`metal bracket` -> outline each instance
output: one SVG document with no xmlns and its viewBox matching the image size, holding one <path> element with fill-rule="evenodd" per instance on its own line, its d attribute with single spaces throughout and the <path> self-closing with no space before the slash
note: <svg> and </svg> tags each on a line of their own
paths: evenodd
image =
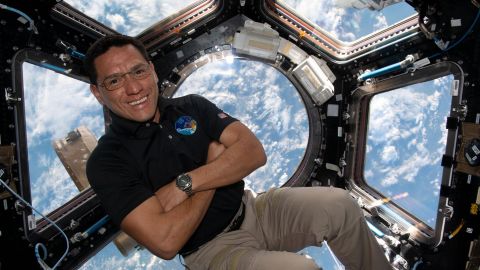
<svg viewBox="0 0 480 270">
<path fill-rule="evenodd" d="M 5 93 L 5 99 L 7 103 L 14 102 L 20 102 L 22 99 L 19 97 L 14 97 L 14 93 L 12 88 L 8 87 L 7 87 L 4 89 Z"/>
<path fill-rule="evenodd" d="M 453 207 L 449 205 L 445 205 L 444 208 L 439 208 L 438 211 L 447 219 L 451 219 L 454 213 L 454 211 Z"/>
<path fill-rule="evenodd" d="M 456 106 L 452 108 L 452 111 L 457 113 L 459 118 L 461 121 L 465 120 L 466 114 L 467 116 L 468 108 L 468 107 L 465 100 L 464 99 L 461 103 Z"/>
</svg>

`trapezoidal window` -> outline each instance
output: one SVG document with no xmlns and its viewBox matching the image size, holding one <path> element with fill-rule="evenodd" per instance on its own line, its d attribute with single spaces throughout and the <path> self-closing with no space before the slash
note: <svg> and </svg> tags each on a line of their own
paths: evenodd
<svg viewBox="0 0 480 270">
<path fill-rule="evenodd" d="M 123 34 L 131 36 L 135 36 L 156 23 L 176 13 L 194 3 L 201 1 L 191 0 L 178 1 L 174 0 L 138 1 L 134 0 L 121 1 L 117 0 L 111 1 L 99 1 L 77 0 L 67 0 L 65 2 L 94 19 L 115 30 Z"/>
<path fill-rule="evenodd" d="M 23 71 L 23 83 L 28 159 L 29 176 L 32 202 L 33 206 L 42 213 L 47 214 L 61 206 L 77 195 L 79 190 L 59 158 L 55 150 L 55 143 L 62 140 L 69 136 L 73 139 L 78 128 L 88 129 L 90 134 L 98 138 L 104 133 L 104 120 L 102 108 L 90 92 L 88 84 L 45 68 L 25 62 L 22 67 Z"/>
<path fill-rule="evenodd" d="M 415 9 L 403 1 L 393 1 L 389 0 L 381 1 L 374 0 L 358 1 L 344 0 L 340 1 L 328 0 L 319 1 L 295 0 L 282 0 L 277 3 L 293 10 L 298 17 L 305 18 L 333 37 L 343 42 L 353 42 L 363 37 L 386 28 L 407 18 L 415 14 Z"/>
<path fill-rule="evenodd" d="M 454 75 L 448 75 L 442 77 L 377 94 L 371 98 L 369 108 L 368 125 L 364 172 L 364 181 L 371 187 L 430 227 L 435 229 L 443 168 L 441 164 L 442 157 L 445 152 L 447 139 L 446 119 L 449 115 L 452 101 L 451 92 Z"/>
</svg>

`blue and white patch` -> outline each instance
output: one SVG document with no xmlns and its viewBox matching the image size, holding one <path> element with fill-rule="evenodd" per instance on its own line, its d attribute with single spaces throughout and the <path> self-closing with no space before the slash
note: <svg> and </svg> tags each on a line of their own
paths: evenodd
<svg viewBox="0 0 480 270">
<path fill-rule="evenodd" d="M 175 124 L 175 128 L 178 133 L 184 135 L 190 135 L 194 134 L 197 128 L 197 123 L 192 117 L 188 116 L 181 116 L 176 120 Z"/>
</svg>

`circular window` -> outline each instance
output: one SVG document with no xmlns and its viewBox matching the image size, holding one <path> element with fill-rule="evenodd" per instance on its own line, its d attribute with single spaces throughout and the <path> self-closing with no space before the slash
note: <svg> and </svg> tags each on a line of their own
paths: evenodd
<svg viewBox="0 0 480 270">
<path fill-rule="evenodd" d="M 186 78 L 175 93 L 174 97 L 183 96 L 189 94 L 199 94 L 210 100 L 227 113 L 238 119 L 252 130 L 264 146 L 268 159 L 266 165 L 257 170 L 245 178 L 246 186 L 256 192 L 265 191 L 272 187 L 278 187 L 286 183 L 295 172 L 303 159 L 309 138 L 309 127 L 307 113 L 301 97 L 290 81 L 280 72 L 274 68 L 264 63 L 235 58 L 226 60 L 214 61 L 199 68 Z"/>
</svg>

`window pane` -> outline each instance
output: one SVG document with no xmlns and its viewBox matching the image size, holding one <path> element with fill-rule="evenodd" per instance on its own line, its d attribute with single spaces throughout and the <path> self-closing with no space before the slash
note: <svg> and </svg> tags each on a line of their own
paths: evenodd
<svg viewBox="0 0 480 270">
<path fill-rule="evenodd" d="M 372 187 L 433 228 L 435 227 L 442 173 L 441 159 L 444 153 L 447 140 L 446 118 L 449 114 L 451 103 L 450 93 L 453 81 L 453 75 L 444 77 L 375 95 L 370 102 L 369 113 L 366 155 L 364 174 L 365 181 Z"/>
<path fill-rule="evenodd" d="M 40 212 L 46 214 L 59 207 L 79 193 L 76 187 L 54 150 L 52 141 L 65 138 L 68 133 L 82 125 L 90 129 L 97 138 L 104 132 L 104 119 L 102 109 L 89 90 L 89 85 L 85 83 L 46 69 L 24 62 L 23 67 L 25 113 L 27 133 L 29 167 L 32 203 Z"/>
<path fill-rule="evenodd" d="M 202 95 L 213 102 L 220 108 L 240 120 L 252 130 L 263 144 L 267 155 L 267 164 L 245 178 L 246 186 L 257 192 L 265 191 L 272 187 L 277 187 L 282 185 L 293 175 L 301 161 L 305 152 L 308 139 L 308 119 L 304 105 L 296 89 L 285 76 L 274 68 L 259 62 L 234 59 L 232 63 L 225 61 L 217 61 L 201 67 L 188 77 L 179 88 L 174 96 L 182 96 L 193 93 Z"/>
<path fill-rule="evenodd" d="M 94 19 L 119 32 L 126 35 L 135 36 L 156 23 L 186 7 L 197 0 L 182 0 L 184 1 L 172 0 L 140 1 L 136 0 L 100 0 L 96 1 L 84 0 L 66 0 L 67 3 Z"/>
<path fill-rule="evenodd" d="M 380 1 L 349 1 L 323 0 L 319 1 L 301 0 L 280 0 L 279 2 L 294 9 L 298 15 L 309 20 L 341 41 L 348 42 L 354 41 L 364 36 L 392 25 L 416 13 L 414 9 L 403 1 L 386 7 L 381 10 L 371 10 L 367 8 L 357 9 L 350 6 L 350 7 L 340 7 L 337 3 L 345 2 L 345 6 L 350 2 L 356 2 L 353 4 L 360 8 L 374 2 Z"/>
</svg>

